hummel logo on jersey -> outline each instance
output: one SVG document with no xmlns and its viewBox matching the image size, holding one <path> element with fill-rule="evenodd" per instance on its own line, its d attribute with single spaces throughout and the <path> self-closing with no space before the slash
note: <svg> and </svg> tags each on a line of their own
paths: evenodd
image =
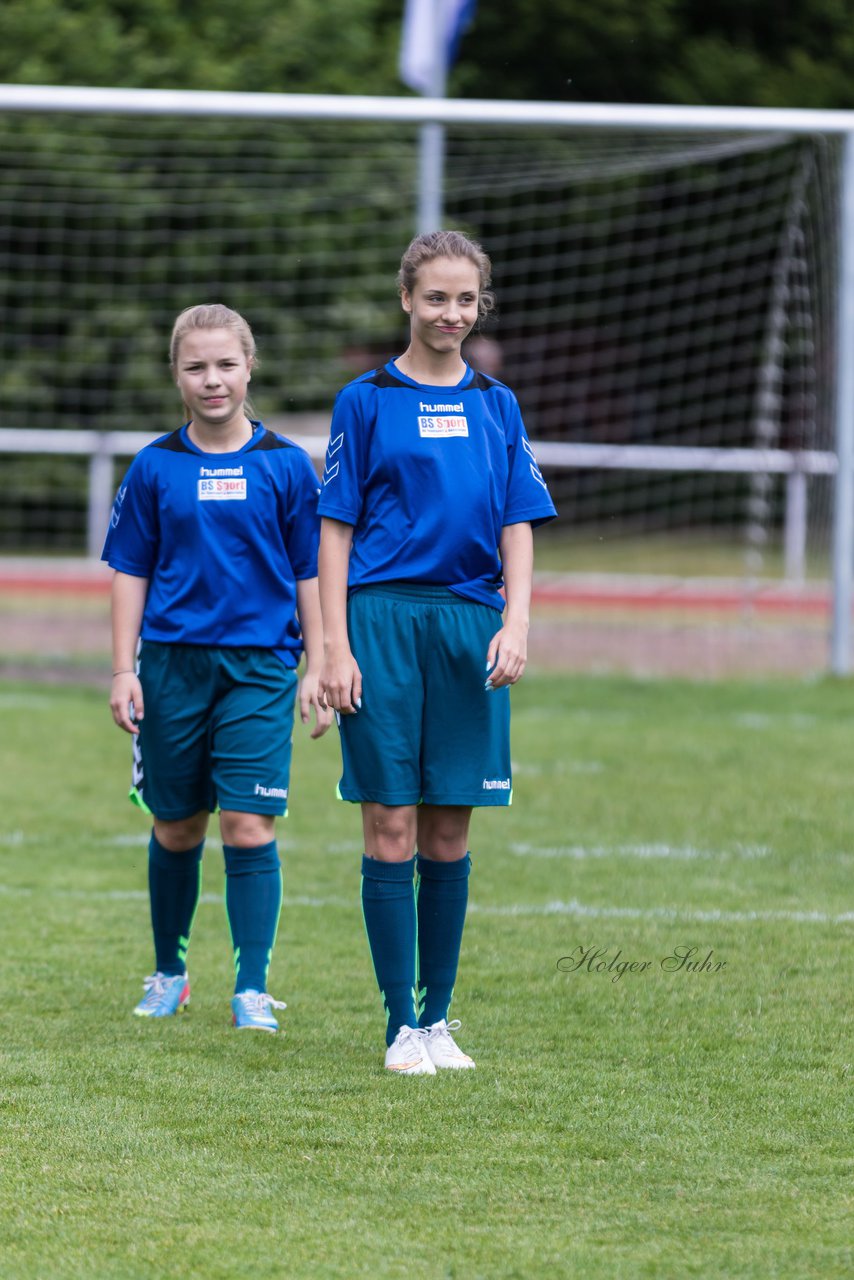
<svg viewBox="0 0 854 1280">
<path fill-rule="evenodd" d="M 490 780 L 484 779 L 482 785 L 482 789 L 487 790 L 511 790 L 511 782 L 508 777 L 507 779 L 494 779 Z"/>
<path fill-rule="evenodd" d="M 540 471 L 532 448 L 528 440 L 522 435 L 521 440 L 523 448 L 531 460 L 530 464 L 530 472 L 534 479 L 548 492 L 546 483 Z"/>
<path fill-rule="evenodd" d="M 323 484 L 325 485 L 335 478 L 339 470 L 339 461 L 331 462 L 330 460 L 333 456 L 343 445 L 343 432 L 329 441 L 326 454 L 326 462 L 323 477 Z"/>
<path fill-rule="evenodd" d="M 247 496 L 247 480 L 244 476 L 242 466 L 232 467 L 212 468 L 201 466 L 198 484 L 198 500 L 245 500 Z"/>
<path fill-rule="evenodd" d="M 119 488 L 116 496 L 111 514 L 110 524 L 114 528 L 117 526 L 120 518 L 122 505 L 127 491 L 127 486 Z"/>
<path fill-rule="evenodd" d="M 265 787 L 258 783 L 255 783 L 254 794 L 257 796 L 287 800 L 288 796 L 288 788 Z"/>
<path fill-rule="evenodd" d="M 421 401 L 419 405 L 419 414 L 418 421 L 419 435 L 423 438 L 436 438 L 467 437 L 469 433 L 467 419 L 463 414 L 464 408 L 463 402 L 453 403 L 430 403 Z"/>
</svg>

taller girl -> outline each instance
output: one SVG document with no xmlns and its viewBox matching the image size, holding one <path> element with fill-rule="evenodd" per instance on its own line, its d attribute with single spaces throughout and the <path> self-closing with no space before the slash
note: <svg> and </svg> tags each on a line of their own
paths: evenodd
<svg viewBox="0 0 854 1280">
<path fill-rule="evenodd" d="M 456 977 L 468 895 L 470 817 L 474 806 L 507 806 L 511 799 L 509 688 L 525 669 L 533 557 L 532 527 L 556 515 L 526 435 L 516 398 L 507 386 L 470 368 L 461 355 L 462 342 L 493 304 L 490 261 L 480 246 L 453 230 L 418 236 L 404 253 L 397 281 L 403 309 L 410 317 L 410 342 L 402 355 L 344 387 L 336 399 L 319 507 L 322 518 L 319 574 L 325 645 L 319 696 L 339 713 L 343 762 L 340 796 L 361 804 L 363 825 L 362 902 L 369 945 L 387 1016 L 385 1066 L 403 1074 L 433 1074 L 437 1068 L 473 1068 L 474 1062 L 455 1045 L 447 1017 Z"/>
</svg>

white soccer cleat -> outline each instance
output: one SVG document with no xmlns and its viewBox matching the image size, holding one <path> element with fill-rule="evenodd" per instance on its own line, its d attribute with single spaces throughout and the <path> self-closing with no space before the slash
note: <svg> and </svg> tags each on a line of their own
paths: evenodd
<svg viewBox="0 0 854 1280">
<path fill-rule="evenodd" d="M 458 1031 L 462 1023 L 457 1019 L 449 1022 L 443 1019 L 426 1028 L 425 1046 L 431 1061 L 436 1069 L 473 1069 L 476 1065 L 472 1058 L 465 1054 L 454 1041 L 450 1031 Z"/>
<path fill-rule="evenodd" d="M 426 1031 L 404 1025 L 400 1029 L 396 1038 L 386 1051 L 385 1062 L 385 1069 L 401 1074 L 421 1074 L 436 1075 L 436 1069 L 427 1051 L 426 1044 Z"/>
</svg>

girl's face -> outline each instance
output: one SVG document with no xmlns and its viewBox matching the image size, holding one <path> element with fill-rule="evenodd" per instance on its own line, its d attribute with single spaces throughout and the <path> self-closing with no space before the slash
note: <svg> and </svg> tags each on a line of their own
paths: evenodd
<svg viewBox="0 0 854 1280">
<path fill-rule="evenodd" d="M 194 423 L 215 429 L 232 426 L 245 416 L 244 404 L 251 375 L 251 363 L 244 352 L 238 336 L 228 329 L 201 329 L 189 331 L 180 341 L 175 368 L 177 385 Z"/>
<path fill-rule="evenodd" d="M 477 321 L 480 280 L 478 269 L 470 259 L 463 257 L 439 257 L 424 264 L 419 270 L 413 291 L 402 291 L 402 307 L 410 315 L 411 346 L 434 355 L 459 355 L 460 346 Z"/>
</svg>

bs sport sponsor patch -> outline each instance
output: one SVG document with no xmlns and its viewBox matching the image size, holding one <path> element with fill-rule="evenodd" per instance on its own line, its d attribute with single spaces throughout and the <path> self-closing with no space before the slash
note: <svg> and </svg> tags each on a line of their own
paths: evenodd
<svg viewBox="0 0 854 1280">
<path fill-rule="evenodd" d="M 201 467 L 198 483 L 198 500 L 245 500 L 247 496 L 247 480 L 243 473 L 243 466 L 232 468 L 215 468 Z"/>
<path fill-rule="evenodd" d="M 418 421 L 419 435 L 423 438 L 437 438 L 468 437 L 469 433 L 467 419 L 464 414 L 464 403 L 433 404 L 420 402 Z"/>
</svg>

